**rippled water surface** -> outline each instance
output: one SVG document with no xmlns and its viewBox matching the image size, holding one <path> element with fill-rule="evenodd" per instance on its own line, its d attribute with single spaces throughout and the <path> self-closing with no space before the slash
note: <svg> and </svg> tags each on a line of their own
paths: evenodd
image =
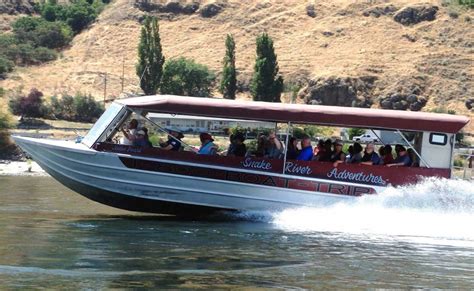
<svg viewBox="0 0 474 291">
<path fill-rule="evenodd" d="M 336 205 L 328 208 L 301 208 L 272 213 L 244 213 L 237 215 L 225 214 L 200 221 L 180 220 L 171 217 L 139 214 L 117 210 L 94 203 L 65 188 L 49 177 L 0 177 L 0 286 L 7 288 L 43 287 L 48 288 L 106 288 L 135 287 L 194 288 L 274 287 L 287 288 L 456 288 L 469 289 L 474 287 L 474 184 L 468 182 L 431 180 L 417 186 L 400 189 L 388 189 L 382 196 L 362 198 L 355 202 Z"/>
</svg>

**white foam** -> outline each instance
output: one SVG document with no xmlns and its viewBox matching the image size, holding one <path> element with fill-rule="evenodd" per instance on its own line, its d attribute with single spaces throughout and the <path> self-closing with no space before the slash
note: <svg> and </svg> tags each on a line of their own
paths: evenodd
<svg viewBox="0 0 474 291">
<path fill-rule="evenodd" d="M 348 233 L 358 235 L 370 234 L 375 235 L 403 237 L 409 240 L 439 242 L 474 247 L 474 183 L 466 181 L 442 179 L 428 179 L 421 183 L 411 186 L 396 188 L 389 188 L 379 195 L 367 196 L 351 201 L 343 202 L 327 207 L 305 207 L 290 209 L 272 214 L 272 222 L 276 227 L 286 231 Z"/>
</svg>

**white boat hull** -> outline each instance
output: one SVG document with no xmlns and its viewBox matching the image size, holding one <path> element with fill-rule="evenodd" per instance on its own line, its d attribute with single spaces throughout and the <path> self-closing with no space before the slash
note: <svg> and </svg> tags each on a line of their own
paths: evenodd
<svg viewBox="0 0 474 291">
<path fill-rule="evenodd" d="M 190 214 L 197 212 L 211 212 L 219 209 L 234 210 L 275 210 L 298 206 L 326 205 L 349 199 L 356 199 L 352 196 L 340 195 L 284 188 L 189 176 L 127 168 L 119 158 L 132 156 L 128 155 L 96 151 L 88 148 L 84 145 L 70 142 L 19 137 L 14 137 L 17 144 L 24 150 L 47 172 L 63 184 L 90 199 L 106 205 L 128 210 L 155 213 Z M 137 159 L 147 159 L 142 157 L 132 157 Z"/>
</svg>

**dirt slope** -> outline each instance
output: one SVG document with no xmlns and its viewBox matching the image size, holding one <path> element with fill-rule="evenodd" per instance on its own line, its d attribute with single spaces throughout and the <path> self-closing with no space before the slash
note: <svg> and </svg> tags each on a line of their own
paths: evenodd
<svg viewBox="0 0 474 291">
<path fill-rule="evenodd" d="M 219 73 L 224 52 L 224 41 L 226 33 L 232 33 L 236 39 L 239 79 L 245 83 L 251 76 L 255 55 L 255 37 L 265 30 L 273 37 L 281 70 L 286 80 L 298 81 L 321 77 L 376 77 L 375 88 L 371 92 L 374 106 L 378 106 L 377 99 L 396 87 L 416 80 L 423 87 L 423 94 L 428 100 L 427 108 L 444 106 L 462 113 L 469 113 L 463 103 L 466 99 L 474 97 L 473 74 L 474 34 L 474 11 L 457 11 L 456 7 L 444 7 L 437 1 L 405 1 L 401 0 L 385 1 L 359 1 L 337 0 L 313 1 L 280 0 L 270 1 L 230 1 L 218 2 L 223 8 L 219 14 L 209 18 L 202 17 L 198 12 L 189 15 L 152 11 L 159 16 L 163 49 L 167 59 L 183 56 L 192 58 Z M 73 93 L 77 91 L 91 93 L 102 99 L 104 92 L 104 74 L 107 73 L 107 98 L 113 98 L 121 93 L 122 68 L 125 67 L 124 92 L 138 92 L 138 79 L 135 74 L 136 51 L 140 30 L 140 22 L 145 12 L 137 8 L 136 0 L 114 0 L 89 29 L 77 36 L 59 60 L 39 67 L 19 68 L 6 80 L 0 82 L 0 87 L 11 88 L 22 86 L 26 90 L 34 86 L 47 94 Z M 371 9 L 392 5 L 396 10 L 419 3 L 428 3 L 439 7 L 435 20 L 406 26 L 394 21 L 392 12 L 378 17 L 362 15 Z M 313 5 L 315 17 L 307 16 L 307 5 Z M 201 8 L 214 1 L 200 1 Z"/>
</svg>

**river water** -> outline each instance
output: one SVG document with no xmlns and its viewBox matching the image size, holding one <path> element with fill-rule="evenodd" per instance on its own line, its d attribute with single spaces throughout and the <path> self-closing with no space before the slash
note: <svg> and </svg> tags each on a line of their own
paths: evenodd
<svg viewBox="0 0 474 291">
<path fill-rule="evenodd" d="M 362 198 L 355 202 L 340 204 L 327 208 L 301 208 L 272 213 L 244 213 L 236 215 L 224 214 L 201 221 L 179 220 L 172 217 L 140 214 L 117 210 L 90 201 L 62 186 L 49 177 L 0 177 L 0 288 L 14 289 L 35 288 L 87 289 L 152 287 L 169 288 L 237 288 L 241 287 L 286 288 L 474 288 L 474 183 L 461 181 L 429 180 L 419 185 L 400 189 L 388 189 L 382 195 Z"/>
</svg>

